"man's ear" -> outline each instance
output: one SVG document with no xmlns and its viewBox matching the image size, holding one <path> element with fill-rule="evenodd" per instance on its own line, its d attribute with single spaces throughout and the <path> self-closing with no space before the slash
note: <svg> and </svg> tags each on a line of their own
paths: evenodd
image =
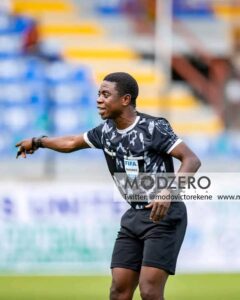
<svg viewBox="0 0 240 300">
<path fill-rule="evenodd" d="M 124 106 L 128 106 L 131 102 L 131 95 L 129 94 L 127 94 L 123 96 L 122 99 L 122 105 Z"/>
</svg>

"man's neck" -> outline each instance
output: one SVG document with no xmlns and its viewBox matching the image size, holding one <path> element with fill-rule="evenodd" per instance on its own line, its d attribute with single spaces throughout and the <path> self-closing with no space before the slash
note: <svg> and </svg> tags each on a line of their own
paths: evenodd
<svg viewBox="0 0 240 300">
<path fill-rule="evenodd" d="M 119 130 L 125 129 L 132 125 L 136 119 L 137 115 L 137 112 L 134 110 L 130 110 L 123 113 L 123 114 L 115 119 L 114 118 L 114 122 L 116 125 L 117 129 L 121 129 Z"/>
</svg>

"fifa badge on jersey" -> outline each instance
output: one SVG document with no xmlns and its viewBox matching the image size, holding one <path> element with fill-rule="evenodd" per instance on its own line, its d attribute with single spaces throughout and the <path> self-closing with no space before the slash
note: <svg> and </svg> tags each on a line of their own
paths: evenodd
<svg viewBox="0 0 240 300">
<path fill-rule="evenodd" d="M 125 158 L 124 161 L 125 170 L 128 176 L 134 178 L 138 176 L 139 172 L 138 160 L 133 159 L 129 159 Z"/>
</svg>

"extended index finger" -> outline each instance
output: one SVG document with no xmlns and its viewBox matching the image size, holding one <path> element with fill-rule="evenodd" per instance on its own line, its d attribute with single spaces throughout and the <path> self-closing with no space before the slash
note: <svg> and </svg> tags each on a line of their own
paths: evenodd
<svg viewBox="0 0 240 300">
<path fill-rule="evenodd" d="M 26 151 L 24 147 L 20 145 L 17 152 L 16 158 L 19 158 L 17 157 L 22 156 L 24 158 L 26 158 Z"/>
<path fill-rule="evenodd" d="M 18 158 L 22 153 L 21 147 L 20 147 L 17 152 L 16 158 Z"/>
</svg>

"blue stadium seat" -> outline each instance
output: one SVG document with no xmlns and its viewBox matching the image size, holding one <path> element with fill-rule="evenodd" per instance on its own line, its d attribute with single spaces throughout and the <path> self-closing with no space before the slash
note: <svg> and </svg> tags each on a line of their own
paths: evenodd
<svg viewBox="0 0 240 300">
<path fill-rule="evenodd" d="M 197 1 L 193 2 L 186 0 L 174 0 L 173 3 L 173 13 L 174 17 L 179 18 L 192 18 L 196 19 L 201 18 L 207 18 L 215 16 L 212 10 L 212 5 L 211 1 L 206 1 L 208 0 L 202 1 Z"/>
<path fill-rule="evenodd" d="M 46 79 L 51 83 L 57 83 L 69 81 L 74 80 L 81 82 L 81 81 L 85 82 L 90 80 L 91 78 L 91 73 L 89 69 L 85 66 L 78 65 L 74 65 L 67 63 L 63 61 L 59 61 L 53 63 L 46 68 Z"/>
<path fill-rule="evenodd" d="M 88 130 L 92 127 L 94 122 L 94 118 L 91 117 L 93 114 L 92 110 L 88 108 L 88 109 L 80 105 L 76 105 L 78 106 L 69 106 L 68 108 L 64 107 L 56 107 L 53 114 L 53 121 L 54 131 L 56 135 L 71 134 L 78 134 L 82 132 L 84 132 Z"/>
<path fill-rule="evenodd" d="M 21 80 L 22 81 L 10 82 L 6 82 L 0 81 L 0 91 L 1 89 L 0 98 L 0 105 L 2 105 L 6 106 L 14 104 L 23 105 L 27 103 L 28 104 L 39 105 L 44 105 L 46 99 L 45 94 L 44 86 L 43 83 L 36 81 L 28 82 Z"/>
<path fill-rule="evenodd" d="M 115 15 L 121 13 L 121 1 L 119 0 L 101 0 L 96 2 L 96 8 L 98 12 L 104 15 Z"/>
<path fill-rule="evenodd" d="M 38 59 L 33 57 L 21 56 L 17 56 L 19 57 L 10 57 L 2 59 L 0 57 L 0 81 L 13 82 L 13 81 L 26 80 L 43 80 L 44 78 L 44 73 L 43 66 L 42 62 Z"/>
<path fill-rule="evenodd" d="M 83 132 L 94 126 L 96 118 L 92 118 L 96 99 L 96 88 L 89 68 L 85 66 L 74 66 L 63 61 L 53 62 L 48 62 L 37 56 L 37 54 L 31 56 L 23 55 L 23 39 L 24 33 L 32 24 L 30 19 L 21 17 L 11 18 L 0 14 L 0 116 L 0 155 L 12 155 L 15 151 L 14 144 L 20 140 L 30 136 L 38 136 L 44 134 L 56 135 L 73 134 Z"/>
<path fill-rule="evenodd" d="M 11 27 L 12 27 L 13 20 L 12 16 L 2 12 L 0 12 L 0 34 L 5 34 L 10 32 L 11 31 Z"/>
<path fill-rule="evenodd" d="M 12 33 L 10 34 L 1 34 L 0 37 L 0 58 L 4 58 L 19 57 L 21 54 L 22 56 L 22 47 L 23 49 L 22 39 L 20 35 L 16 33 Z"/>
<path fill-rule="evenodd" d="M 38 107 L 34 107 L 31 105 L 25 104 L 27 105 L 15 105 L 7 106 L 3 108 L 3 113 L 1 119 L 1 123 L 2 127 L 3 127 L 10 131 L 14 134 L 23 131 L 27 132 L 31 130 L 38 129 L 43 129 L 44 127 L 44 123 L 43 125 L 42 119 L 44 116 L 44 110 L 40 110 Z"/>
</svg>

